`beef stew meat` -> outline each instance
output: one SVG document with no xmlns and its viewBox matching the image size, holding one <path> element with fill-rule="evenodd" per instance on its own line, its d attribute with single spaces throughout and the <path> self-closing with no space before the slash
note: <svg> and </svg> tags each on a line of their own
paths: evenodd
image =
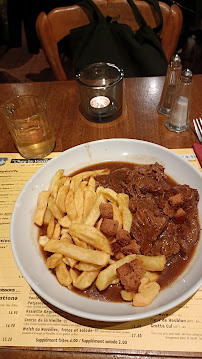
<svg viewBox="0 0 202 359">
<path fill-rule="evenodd" d="M 180 275 L 193 255 L 194 248 L 199 239 L 200 230 L 197 206 L 199 199 L 198 191 L 186 185 L 180 185 L 165 174 L 163 166 L 157 163 L 146 165 L 132 164 L 116 162 L 111 162 L 106 164 L 110 171 L 110 175 L 96 177 L 98 184 L 116 191 L 127 193 L 130 199 L 129 206 L 133 216 L 130 239 L 123 233 L 123 239 L 119 238 L 112 244 L 114 253 L 121 251 L 125 255 L 134 253 L 138 253 L 146 255 L 165 255 L 167 259 L 167 264 L 158 281 L 162 288 L 166 287 Z M 92 167 L 100 167 L 100 164 Z"/>
</svg>

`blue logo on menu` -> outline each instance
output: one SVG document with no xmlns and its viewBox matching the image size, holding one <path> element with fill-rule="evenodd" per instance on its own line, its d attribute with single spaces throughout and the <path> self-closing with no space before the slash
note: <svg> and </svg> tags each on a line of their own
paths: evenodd
<svg viewBox="0 0 202 359">
<path fill-rule="evenodd" d="M 0 166 L 3 166 L 5 164 L 8 159 L 7 157 L 0 157 Z"/>
</svg>

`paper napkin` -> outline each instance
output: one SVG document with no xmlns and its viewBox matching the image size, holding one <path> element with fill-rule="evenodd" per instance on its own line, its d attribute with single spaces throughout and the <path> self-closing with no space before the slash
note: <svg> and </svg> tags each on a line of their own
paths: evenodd
<svg viewBox="0 0 202 359">
<path fill-rule="evenodd" d="M 193 144 L 193 148 L 199 162 L 202 168 L 202 145 L 200 144 Z"/>
</svg>

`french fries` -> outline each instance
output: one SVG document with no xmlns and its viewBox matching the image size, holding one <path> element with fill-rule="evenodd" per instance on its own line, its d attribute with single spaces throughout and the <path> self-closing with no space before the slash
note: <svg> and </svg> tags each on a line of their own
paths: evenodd
<svg viewBox="0 0 202 359">
<path fill-rule="evenodd" d="M 59 241 L 54 239 L 50 239 L 43 249 L 46 251 L 61 254 L 68 257 L 75 259 L 79 261 L 83 261 L 86 263 L 96 264 L 101 266 L 105 266 L 109 263 L 110 255 L 103 251 L 100 251 L 87 248 L 80 247 L 76 245 L 69 243 L 65 241 Z"/>
<path fill-rule="evenodd" d="M 129 255 L 121 259 L 110 265 L 105 269 L 100 272 L 97 278 L 96 283 L 97 288 L 101 291 L 105 289 L 116 279 L 118 275 L 116 271 L 116 269 L 123 265 L 124 264 L 129 262 L 136 258 L 136 254 L 132 255 Z"/>
<path fill-rule="evenodd" d="M 124 289 L 119 292 L 124 301 L 130 302 L 135 306 L 144 306 L 148 305 L 153 301 L 160 291 L 160 287 L 157 282 L 160 270 L 162 271 L 166 263 L 166 256 L 157 256 L 153 257 L 136 254 L 130 254 L 126 256 L 121 252 L 115 258 L 109 239 L 100 225 L 104 219 L 101 215 L 100 205 L 107 203 L 107 209 L 110 208 L 111 216 L 113 207 L 113 221 L 118 222 L 118 230 L 124 230 L 130 233 L 132 222 L 132 215 L 129 209 L 129 196 L 124 193 L 116 193 L 114 190 L 97 185 L 95 177 L 110 174 L 108 169 L 85 171 L 72 176 L 65 176 L 63 168 L 56 172 L 51 181 L 48 191 L 44 191 L 40 192 L 37 202 L 37 207 L 34 214 L 34 223 L 38 226 L 44 226 L 47 232 L 39 237 L 39 244 L 45 251 L 51 253 L 46 261 L 47 268 L 54 270 L 59 283 L 69 289 L 76 288 L 80 290 L 86 290 L 94 282 L 99 291 L 103 291 L 110 285 L 114 285 L 119 284 L 120 280 L 117 269 L 126 263 L 129 263 L 136 258 L 139 260 L 145 271 L 145 275 L 141 278 L 138 292 L 129 292 Z"/>
<path fill-rule="evenodd" d="M 138 258 L 142 263 L 142 264 L 147 271 L 152 271 L 150 272 L 157 271 L 161 271 L 163 270 L 166 263 L 166 258 L 164 255 L 154 256 L 145 256 L 139 255 Z"/>
<path fill-rule="evenodd" d="M 99 230 L 94 227 L 84 224 L 75 223 L 70 225 L 69 231 L 70 235 L 77 237 L 90 245 L 95 248 L 103 251 L 112 255 L 113 253 L 110 244 L 108 240 Z"/>
<path fill-rule="evenodd" d="M 97 276 L 99 272 L 99 270 L 95 271 L 86 271 L 88 272 L 83 271 L 76 279 L 74 282 L 74 286 L 79 289 L 81 290 L 85 290 L 87 288 L 93 283 Z"/>
<path fill-rule="evenodd" d="M 48 199 L 50 195 L 50 191 L 41 191 L 38 197 L 37 204 L 37 208 L 34 215 L 34 223 L 40 226 L 42 226 L 45 214 L 47 207 Z"/>
<path fill-rule="evenodd" d="M 158 294 L 160 290 L 160 285 L 156 282 L 149 282 L 142 287 L 140 292 L 135 294 L 134 293 L 133 301 L 133 305 L 139 307 L 147 306 L 147 305 L 151 304 Z"/>
<path fill-rule="evenodd" d="M 107 201 L 103 195 L 101 194 L 99 194 L 94 203 L 85 221 L 85 224 L 88 225 L 94 226 L 95 225 L 97 221 L 100 216 L 100 212 L 99 205 L 102 203 L 106 203 Z"/>
</svg>

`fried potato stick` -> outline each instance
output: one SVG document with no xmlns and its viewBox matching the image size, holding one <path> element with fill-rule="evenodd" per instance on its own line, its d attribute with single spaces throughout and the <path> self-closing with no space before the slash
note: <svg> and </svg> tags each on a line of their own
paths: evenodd
<svg viewBox="0 0 202 359">
<path fill-rule="evenodd" d="M 129 209 L 129 208 L 124 205 L 122 205 L 119 207 L 122 215 L 123 225 L 123 229 L 129 232 L 130 233 L 132 222 L 132 214 Z"/>
<path fill-rule="evenodd" d="M 96 283 L 97 288 L 101 291 L 107 288 L 113 281 L 113 280 L 117 278 L 117 273 L 116 269 L 123 265 L 123 264 L 131 262 L 132 260 L 136 258 L 136 254 L 132 254 L 125 257 L 108 266 L 107 268 L 103 270 L 99 273 L 97 278 Z"/>
<path fill-rule="evenodd" d="M 48 256 L 46 263 L 48 268 L 54 268 L 60 263 L 61 263 L 63 256 L 62 254 L 57 254 L 56 253 L 52 254 L 49 258 Z"/>
<path fill-rule="evenodd" d="M 160 290 L 160 285 L 156 282 L 150 282 L 147 284 L 142 288 L 140 293 L 136 293 L 133 298 L 133 305 L 135 306 L 142 307 L 151 304 L 158 294 Z"/>
<path fill-rule="evenodd" d="M 97 189 L 96 193 L 100 195 L 101 194 L 108 200 L 112 202 L 118 203 L 117 202 L 117 194 L 114 190 L 107 188 L 105 188 L 101 186 L 100 185 Z"/>
<path fill-rule="evenodd" d="M 40 246 L 42 246 L 44 248 L 47 243 L 49 240 L 48 236 L 44 235 L 45 236 L 41 236 L 39 237 L 39 241 L 38 241 Z"/>
<path fill-rule="evenodd" d="M 120 230 L 122 227 L 123 222 L 121 213 L 118 207 L 115 203 L 112 203 L 113 209 L 113 220 L 117 220 L 119 224 L 118 226 L 118 230 Z"/>
<path fill-rule="evenodd" d="M 65 201 L 65 206 L 67 215 L 68 215 L 71 220 L 75 220 L 77 218 L 77 214 L 74 198 L 74 193 L 72 189 L 71 188 L 67 194 Z"/>
<path fill-rule="evenodd" d="M 59 169 L 54 175 L 51 181 L 50 188 L 49 186 L 49 191 L 52 192 L 54 187 L 56 183 L 62 176 L 64 172 L 64 169 Z"/>
<path fill-rule="evenodd" d="M 80 224 L 82 222 L 83 218 L 84 202 L 84 192 L 80 185 L 75 192 L 74 196 L 74 200 L 75 206 L 77 213 L 77 220 Z"/>
<path fill-rule="evenodd" d="M 81 182 L 82 181 L 87 178 L 90 177 L 94 177 L 96 176 L 109 174 L 110 170 L 106 168 L 104 169 L 99 170 L 85 171 L 80 173 L 72 177 L 70 188 L 74 190 L 75 191 L 78 187 Z"/>
<path fill-rule="evenodd" d="M 54 231 L 51 237 L 51 239 L 55 239 L 59 240 L 61 232 L 60 224 L 57 222 L 55 226 Z"/>
<path fill-rule="evenodd" d="M 69 232 L 72 237 L 77 237 L 92 246 L 107 253 L 112 254 L 113 254 L 110 244 L 108 240 L 104 235 L 104 234 L 94 227 L 89 225 L 76 223 L 72 223 L 69 228 Z"/>
<path fill-rule="evenodd" d="M 66 178 L 67 177 L 61 177 L 54 185 L 53 189 L 52 190 L 52 196 L 54 199 L 55 201 L 56 199 L 56 198 L 58 194 L 58 192 L 61 186 L 63 186 L 64 182 L 65 184 Z"/>
<path fill-rule="evenodd" d="M 66 216 L 65 216 L 58 221 L 62 227 L 67 228 L 69 228 L 70 224 L 71 226 L 71 221 L 69 217 L 68 216 L 67 214 Z"/>
<path fill-rule="evenodd" d="M 54 232 L 55 224 L 55 220 L 53 215 L 51 215 L 51 218 L 48 224 L 47 229 L 47 235 L 49 239 L 51 238 Z"/>
<path fill-rule="evenodd" d="M 96 195 L 94 190 L 90 188 L 90 190 L 88 187 L 84 193 L 84 204 L 83 215 L 84 223 L 96 199 Z"/>
<path fill-rule="evenodd" d="M 61 210 L 61 212 L 65 213 L 66 212 L 65 201 L 67 194 L 69 190 L 69 185 L 64 185 L 60 187 L 58 191 L 56 199 L 56 203 L 57 207 Z"/>
<path fill-rule="evenodd" d="M 58 208 L 53 198 L 53 197 L 50 196 L 48 200 L 48 207 L 50 210 L 53 216 L 58 220 L 60 220 L 63 216 L 63 215 L 59 209 Z"/>
<path fill-rule="evenodd" d="M 75 268 L 79 270 L 79 271 L 83 271 L 88 272 L 97 271 L 101 269 L 101 266 L 95 265 L 96 264 L 92 264 L 80 262 L 79 263 L 75 265 Z"/>
<path fill-rule="evenodd" d="M 127 207 L 129 206 L 129 196 L 127 194 L 123 193 L 117 193 L 117 198 L 119 206 L 123 205 Z"/>
<path fill-rule="evenodd" d="M 134 296 L 134 292 L 128 292 L 125 290 L 121 290 L 120 294 L 121 294 L 122 299 L 125 301 L 132 301 Z"/>
<path fill-rule="evenodd" d="M 52 215 L 51 212 L 47 206 L 44 217 L 43 224 L 48 225 Z"/>
<path fill-rule="evenodd" d="M 56 276 L 60 284 L 67 287 L 72 283 L 72 279 L 68 270 L 64 262 L 60 262 L 55 268 Z"/>
<path fill-rule="evenodd" d="M 83 271 L 77 278 L 74 282 L 73 285 L 77 288 L 81 290 L 85 290 L 87 288 L 93 283 L 97 276 L 99 272 L 99 270 L 96 271 L 88 272 Z"/>
<path fill-rule="evenodd" d="M 104 266 L 108 264 L 110 257 L 110 255 L 105 252 L 97 250 L 95 250 L 79 247 L 73 244 L 66 242 L 55 240 L 49 240 L 49 242 L 45 245 L 44 250 L 50 252 L 63 254 L 64 256 L 72 258 L 86 263 L 90 263 L 99 265 Z"/>
<path fill-rule="evenodd" d="M 37 203 L 37 207 L 34 214 L 34 223 L 40 226 L 43 224 L 45 214 L 47 207 L 48 200 L 50 195 L 50 191 L 41 191 L 38 196 Z"/>
<path fill-rule="evenodd" d="M 138 260 L 140 260 L 144 268 L 148 271 L 161 271 L 163 270 L 166 263 L 166 259 L 165 255 L 153 256 L 137 255 Z"/>
<path fill-rule="evenodd" d="M 85 221 L 86 226 L 87 225 L 94 226 L 100 216 L 100 209 L 99 207 L 101 203 L 106 203 L 107 201 L 101 193 L 96 199 Z"/>
</svg>

